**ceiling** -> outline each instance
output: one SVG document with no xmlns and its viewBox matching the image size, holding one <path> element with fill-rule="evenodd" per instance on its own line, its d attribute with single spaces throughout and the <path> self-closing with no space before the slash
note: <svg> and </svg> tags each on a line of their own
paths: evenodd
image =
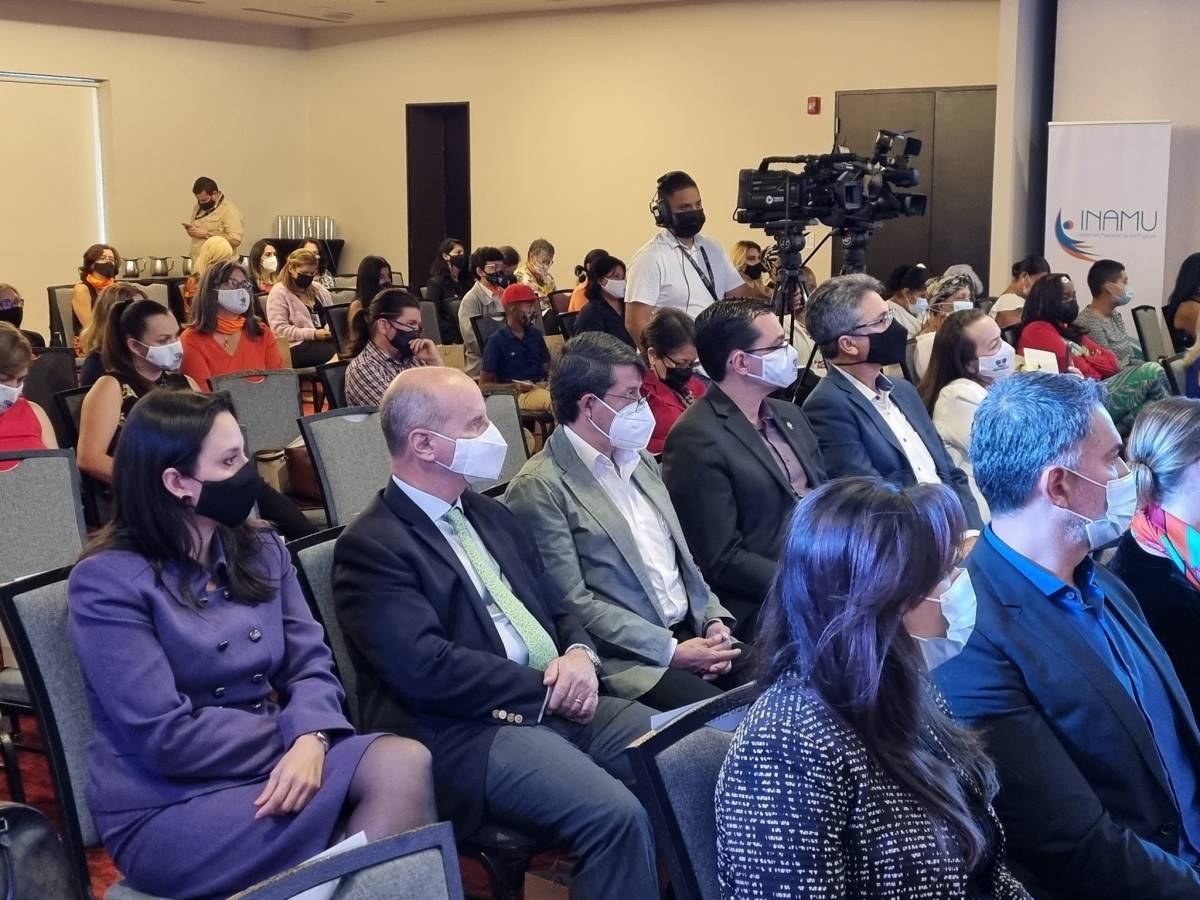
<svg viewBox="0 0 1200 900">
<path fill-rule="evenodd" d="M 454 20 L 520 13 L 530 13 L 606 7 L 659 5 L 684 0 L 78 0 L 78 2 L 151 11 L 210 17 L 232 21 L 251 22 L 306 29 Z"/>
</svg>

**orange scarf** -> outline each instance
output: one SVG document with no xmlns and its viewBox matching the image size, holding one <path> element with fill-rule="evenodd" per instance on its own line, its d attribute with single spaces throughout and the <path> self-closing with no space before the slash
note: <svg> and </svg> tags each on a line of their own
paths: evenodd
<svg viewBox="0 0 1200 900">
<path fill-rule="evenodd" d="M 89 272 L 84 279 L 87 283 L 98 291 L 101 291 L 114 283 L 115 278 L 106 278 L 93 272 Z"/>
<path fill-rule="evenodd" d="M 234 316 L 230 316 L 220 312 L 217 317 L 216 329 L 218 333 L 226 335 L 233 334 L 243 329 L 246 319 L 245 315 Z"/>
</svg>

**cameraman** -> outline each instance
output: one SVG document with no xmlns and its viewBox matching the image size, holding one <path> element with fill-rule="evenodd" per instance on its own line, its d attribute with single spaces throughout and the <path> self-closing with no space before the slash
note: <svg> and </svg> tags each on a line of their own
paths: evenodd
<svg viewBox="0 0 1200 900">
<path fill-rule="evenodd" d="M 657 307 L 679 308 L 693 318 L 716 301 L 723 298 L 752 298 L 754 293 L 717 242 L 699 234 L 705 223 L 705 214 L 699 191 L 693 179 L 682 171 L 672 171 L 658 179 L 655 198 L 651 206 L 656 225 L 664 230 L 642 247 L 633 258 L 628 274 L 626 316 L 627 330 L 636 343 L 644 326 Z"/>
</svg>

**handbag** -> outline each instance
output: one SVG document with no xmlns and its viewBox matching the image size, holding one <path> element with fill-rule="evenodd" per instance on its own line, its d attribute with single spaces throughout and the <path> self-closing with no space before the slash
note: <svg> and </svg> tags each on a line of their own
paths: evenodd
<svg viewBox="0 0 1200 900">
<path fill-rule="evenodd" d="M 307 446 L 299 439 L 284 449 L 288 484 L 288 495 L 295 499 L 320 505 L 323 501 L 323 497 L 312 461 Z"/>
<path fill-rule="evenodd" d="M 22 900 L 35 897 L 41 900 L 73 900 L 81 895 L 74 870 L 56 833 L 45 816 L 33 807 L 20 803 L 0 801 L 0 900 Z"/>
</svg>

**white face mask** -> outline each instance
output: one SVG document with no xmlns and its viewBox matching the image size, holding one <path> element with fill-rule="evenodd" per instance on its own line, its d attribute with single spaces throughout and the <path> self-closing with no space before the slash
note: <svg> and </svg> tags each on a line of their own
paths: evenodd
<svg viewBox="0 0 1200 900">
<path fill-rule="evenodd" d="M 799 371 L 799 361 L 798 352 L 789 343 L 765 355 L 748 354 L 759 358 L 762 368 L 761 375 L 747 374 L 777 388 L 787 388 L 795 382 Z"/>
<path fill-rule="evenodd" d="M 603 289 L 613 296 L 624 299 L 626 291 L 626 280 L 609 279 L 602 284 Z"/>
<path fill-rule="evenodd" d="M 931 671 L 961 653 L 974 630 L 977 614 L 977 601 L 970 577 L 966 569 L 960 569 L 940 595 L 926 599 L 940 604 L 943 616 L 949 625 L 945 637 L 924 637 L 912 635 L 919 645 L 927 670 Z"/>
<path fill-rule="evenodd" d="M 218 305 L 223 309 L 233 315 L 243 315 L 250 307 L 250 293 L 245 287 L 231 289 L 218 289 L 217 296 Z"/>
<path fill-rule="evenodd" d="M 262 257 L 260 264 L 263 271 L 270 273 L 275 273 L 278 269 L 278 260 L 276 256 Z"/>
<path fill-rule="evenodd" d="M 146 358 L 149 363 L 165 371 L 176 371 L 181 364 L 183 356 L 182 342 L 177 339 L 166 345 L 147 346 Z"/>
<path fill-rule="evenodd" d="M 952 302 L 952 312 L 968 311 L 974 309 L 974 303 L 969 300 L 957 300 Z"/>
<path fill-rule="evenodd" d="M 1002 341 L 1000 348 L 995 355 L 978 357 L 978 372 L 979 376 L 993 380 L 1009 376 L 1014 373 L 1015 351 L 1010 344 Z"/>
<path fill-rule="evenodd" d="M 614 448 L 627 451 L 637 452 L 646 448 L 653 433 L 656 421 L 648 403 L 644 401 L 631 403 L 619 411 L 615 410 L 602 399 L 597 397 L 600 403 L 615 414 L 607 432 L 602 429 L 593 421 L 589 420 L 594 427 L 608 438 Z"/>
<path fill-rule="evenodd" d="M 1137 494 L 1135 476 L 1132 471 L 1102 484 L 1070 469 L 1066 469 L 1078 477 L 1095 485 L 1105 487 L 1106 499 L 1106 511 L 1100 518 L 1092 520 L 1065 507 L 1066 511 L 1086 522 L 1085 529 L 1090 548 L 1097 551 L 1116 542 L 1129 528 L 1137 508 Z"/>
<path fill-rule="evenodd" d="M 911 308 L 911 312 L 919 316 L 925 314 L 929 308 L 929 303 L 927 297 L 917 297 L 913 302 Z"/>
<path fill-rule="evenodd" d="M 436 461 L 438 465 L 451 471 L 462 475 L 471 483 L 495 480 L 503 469 L 507 451 L 507 442 L 494 423 L 490 423 L 488 428 L 479 436 L 453 438 L 434 431 L 432 433 L 446 440 L 453 441 L 455 445 L 454 455 L 449 465 Z"/>
<path fill-rule="evenodd" d="M 15 387 L 7 385 L 0 385 L 0 413 L 7 411 L 10 408 L 20 399 L 23 393 L 24 383 L 21 386 Z"/>
</svg>

